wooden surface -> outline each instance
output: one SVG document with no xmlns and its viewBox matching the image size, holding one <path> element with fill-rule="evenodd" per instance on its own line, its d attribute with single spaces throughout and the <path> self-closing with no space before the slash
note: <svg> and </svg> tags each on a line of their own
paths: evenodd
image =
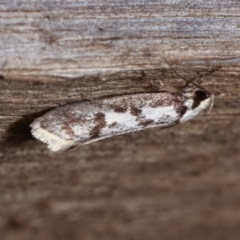
<svg viewBox="0 0 240 240">
<path fill-rule="evenodd" d="M 240 28 L 240 1 L 169 1 L 139 0 L 134 1 L 108 0 L 60 1 L 18 0 L 14 1 L 0 0 L 0 7 L 0 193 L 0 230 L 1 240 L 25 240 L 108 239 L 140 240 L 163 239 L 239 239 L 240 231 L 240 107 Z M 185 83 L 167 65 L 163 57 L 169 61 L 174 69 L 188 79 L 203 75 L 216 66 L 222 67 L 202 79 L 202 86 L 214 93 L 216 97 L 214 106 L 210 113 L 185 124 L 162 130 L 154 129 L 101 141 L 60 154 L 49 152 L 44 144 L 32 139 L 29 130 L 29 124 L 37 116 L 51 108 L 65 103 L 119 94 L 149 91 L 160 89 L 174 90 Z"/>
</svg>

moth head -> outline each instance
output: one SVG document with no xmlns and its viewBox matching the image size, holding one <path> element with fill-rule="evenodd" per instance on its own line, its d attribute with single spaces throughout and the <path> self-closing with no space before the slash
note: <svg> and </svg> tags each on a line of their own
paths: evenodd
<svg viewBox="0 0 240 240">
<path fill-rule="evenodd" d="M 186 83 L 181 89 L 182 94 L 188 99 L 185 102 L 186 111 L 184 115 L 183 116 L 184 119 L 184 116 L 188 119 L 189 115 L 198 115 L 202 110 L 206 110 L 210 111 L 213 105 L 214 97 L 214 95 L 209 92 L 205 89 L 196 83 L 191 80 L 186 79 L 174 69 L 171 66 L 165 58 L 163 57 L 164 61 L 168 64 L 169 68 L 178 76 L 186 82 Z M 221 68 L 221 66 L 214 69 L 209 72 L 213 72 L 217 69 Z"/>
<path fill-rule="evenodd" d="M 191 105 L 191 109 L 198 107 L 201 103 L 206 109 L 207 105 L 209 105 L 208 109 L 210 110 L 213 104 L 214 95 L 210 93 L 206 90 L 203 88 L 199 86 L 199 87 L 194 86 L 192 87 L 184 88 L 182 91 L 184 96 L 192 103 Z"/>
<path fill-rule="evenodd" d="M 202 88 L 196 88 L 194 92 L 193 103 L 192 109 L 193 107 L 193 109 L 199 106 L 204 110 L 207 109 L 209 113 L 213 105 L 214 97 L 214 96 L 215 95 L 211 94 L 207 91 Z"/>
<path fill-rule="evenodd" d="M 213 105 L 214 99 L 214 95 L 210 93 L 202 88 L 195 87 L 191 92 L 184 92 L 183 94 L 186 98 L 186 100 L 184 104 L 186 108 L 186 111 L 182 117 L 180 121 L 183 122 L 184 122 L 196 116 L 201 113 L 201 112 L 206 110 L 209 112 L 211 109 Z"/>
<path fill-rule="evenodd" d="M 186 81 L 186 85 L 182 88 L 183 95 L 187 98 L 192 100 L 192 104 L 191 109 L 195 109 L 196 108 L 199 106 L 203 109 L 202 110 L 208 109 L 208 111 L 210 111 L 213 105 L 214 95 L 209 92 L 204 88 L 196 83 L 192 81 L 184 79 Z"/>
</svg>

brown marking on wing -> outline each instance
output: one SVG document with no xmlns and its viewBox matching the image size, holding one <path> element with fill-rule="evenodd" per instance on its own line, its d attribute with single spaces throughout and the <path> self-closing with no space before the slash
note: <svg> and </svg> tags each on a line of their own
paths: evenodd
<svg viewBox="0 0 240 240">
<path fill-rule="evenodd" d="M 153 123 L 154 121 L 150 119 L 148 119 L 140 121 L 138 125 L 141 126 L 145 127 Z"/>
<path fill-rule="evenodd" d="M 72 128 L 75 125 L 81 123 L 83 123 L 87 120 L 84 117 L 80 116 L 76 118 L 76 116 L 70 111 L 66 111 L 62 110 L 61 113 L 62 116 L 65 120 L 62 125 L 62 130 L 64 130 L 69 136 L 69 138 L 73 138 L 75 135 L 75 134 Z"/>
<path fill-rule="evenodd" d="M 178 97 L 172 100 L 171 105 L 174 105 L 174 108 L 176 111 L 180 116 L 181 117 L 186 113 L 187 109 L 187 108 L 184 104 L 184 103 L 186 100 L 187 99 L 183 96 L 178 96 Z"/>
<path fill-rule="evenodd" d="M 67 111 L 63 109 L 62 109 L 58 111 L 57 116 L 54 114 L 50 117 L 45 120 L 41 121 L 40 126 L 50 132 L 55 132 L 56 135 L 61 133 L 57 132 L 54 131 L 57 130 L 53 124 L 54 121 L 58 122 L 59 119 L 64 120 L 62 121 L 63 122 L 59 121 L 59 124 L 61 124 L 61 130 L 65 132 L 68 136 L 68 139 L 70 139 L 74 137 L 75 135 L 73 130 L 72 127 L 73 124 L 76 123 L 76 118 L 74 115 Z"/>
<path fill-rule="evenodd" d="M 66 123 L 62 126 L 62 130 L 64 130 L 66 132 L 69 137 L 67 138 L 69 139 L 73 138 L 75 135 L 73 130 L 69 124 L 67 123 Z"/>
<path fill-rule="evenodd" d="M 176 112 L 180 115 L 181 118 L 186 112 L 187 110 L 187 107 L 182 104 L 177 104 L 175 107 Z"/>
<path fill-rule="evenodd" d="M 113 128 L 117 126 L 117 122 L 114 122 L 110 124 L 109 127 L 109 128 Z"/>
<path fill-rule="evenodd" d="M 155 108 L 163 106 L 169 106 L 173 105 L 175 106 L 177 104 L 182 103 L 182 105 L 185 99 L 185 97 L 181 95 L 171 94 L 172 95 L 168 94 L 167 94 L 163 96 L 158 98 L 154 99 L 150 104 L 151 107 Z"/>
<path fill-rule="evenodd" d="M 121 113 L 125 113 L 127 111 L 127 107 L 123 106 L 113 106 L 113 110 L 116 112 Z"/>
<path fill-rule="evenodd" d="M 141 109 L 138 108 L 134 106 L 131 106 L 130 111 L 130 113 L 134 116 L 138 117 L 141 113 L 142 112 Z"/>
<path fill-rule="evenodd" d="M 90 139 L 99 137 L 101 131 L 106 125 L 105 116 L 106 115 L 100 112 L 96 114 L 95 113 L 95 117 L 94 121 L 96 124 L 93 128 L 90 133 Z"/>
<path fill-rule="evenodd" d="M 160 99 L 153 101 L 149 104 L 150 107 L 155 108 L 166 105 L 166 100 Z"/>
<path fill-rule="evenodd" d="M 175 98 L 175 97 L 171 95 L 167 95 L 167 94 L 163 96 L 158 96 L 154 99 L 153 100 L 150 104 L 151 107 L 154 108 L 160 107 L 163 106 L 169 106 L 171 103 Z"/>
</svg>

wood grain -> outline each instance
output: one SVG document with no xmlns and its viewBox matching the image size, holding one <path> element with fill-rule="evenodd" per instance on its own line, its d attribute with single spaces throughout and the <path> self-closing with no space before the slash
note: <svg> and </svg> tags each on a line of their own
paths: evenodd
<svg viewBox="0 0 240 240">
<path fill-rule="evenodd" d="M 5 240 L 95 239 L 144 239 L 239 239 L 240 229 L 239 159 L 240 155 L 240 79 L 240 24 L 240 1 L 206 1 L 196 0 L 173 1 L 137 0 L 132 1 L 112 0 L 70 0 L 60 1 L 18 0 L 14 1 L 2 0 L 0 4 L 0 206 L 0 237 Z M 170 63 L 172 67 L 187 79 L 201 80 L 201 85 L 216 95 L 215 103 L 211 112 L 185 124 L 162 130 L 154 129 L 106 140 L 59 154 L 50 153 L 44 145 L 32 139 L 29 130 L 29 125 L 35 117 L 52 108 L 70 102 L 103 97 L 111 95 L 161 90 L 176 91 L 185 83 L 169 67 L 164 58 Z M 217 66 L 222 67 L 211 74 L 206 74 Z"/>
</svg>

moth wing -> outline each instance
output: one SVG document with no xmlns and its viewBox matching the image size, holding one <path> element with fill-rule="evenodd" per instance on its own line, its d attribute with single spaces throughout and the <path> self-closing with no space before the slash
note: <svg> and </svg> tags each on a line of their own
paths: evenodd
<svg viewBox="0 0 240 240">
<path fill-rule="evenodd" d="M 37 139 L 47 144 L 50 150 L 56 152 L 60 152 L 73 147 L 79 144 L 81 145 L 81 142 L 78 141 L 74 135 L 74 133 L 68 123 L 74 124 L 75 122 L 79 124 L 81 121 L 78 119 L 88 117 L 89 112 L 97 112 L 99 108 L 93 107 L 89 101 L 84 101 L 82 102 L 69 104 L 52 110 L 48 112 L 44 115 L 34 120 L 30 126 L 32 135 Z"/>
</svg>

